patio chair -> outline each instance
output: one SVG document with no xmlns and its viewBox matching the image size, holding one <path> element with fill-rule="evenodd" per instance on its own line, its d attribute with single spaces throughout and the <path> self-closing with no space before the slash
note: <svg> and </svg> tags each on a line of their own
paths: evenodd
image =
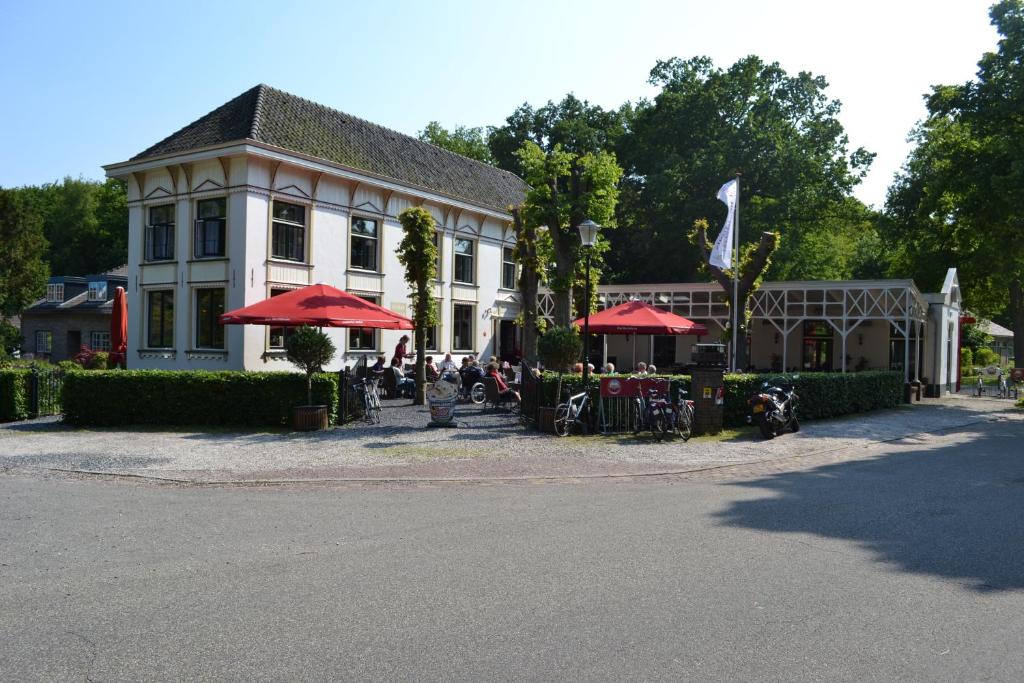
<svg viewBox="0 0 1024 683">
<path fill-rule="evenodd" d="M 499 392 L 497 382 L 493 377 L 485 377 L 481 380 L 484 386 L 486 398 L 485 405 L 490 405 L 494 411 L 502 407 L 508 407 L 514 400 L 508 395 L 504 396 Z"/>
<path fill-rule="evenodd" d="M 398 391 L 396 378 L 394 373 L 387 368 L 383 374 L 381 384 L 386 398 L 391 399 L 398 397 Z"/>
</svg>

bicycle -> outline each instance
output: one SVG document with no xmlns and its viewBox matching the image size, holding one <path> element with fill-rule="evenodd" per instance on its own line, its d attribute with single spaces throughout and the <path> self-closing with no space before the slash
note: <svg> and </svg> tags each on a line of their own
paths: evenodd
<svg viewBox="0 0 1024 683">
<path fill-rule="evenodd" d="M 649 429 L 660 441 L 667 434 L 674 429 L 672 425 L 673 419 L 671 415 L 672 410 L 667 399 L 658 396 L 657 389 L 648 389 L 646 399 L 641 392 L 635 400 L 634 404 L 636 408 L 637 416 L 634 426 L 634 435 L 638 435 L 644 429 Z"/>
<path fill-rule="evenodd" d="M 381 420 L 381 404 L 377 388 L 377 379 L 365 379 L 352 385 L 352 389 L 359 394 L 362 400 L 363 408 L 363 420 L 369 424 L 379 424 Z"/>
<path fill-rule="evenodd" d="M 585 429 L 587 420 L 580 418 L 585 412 L 589 419 L 589 397 L 585 391 L 571 396 L 564 402 L 556 407 L 554 418 L 554 427 L 556 435 L 564 437 L 569 435 L 577 425 Z"/>
<path fill-rule="evenodd" d="M 671 404 L 671 414 L 673 431 L 685 441 L 689 439 L 692 434 L 694 415 L 694 402 L 685 398 L 687 392 L 682 389 L 677 389 L 677 400 Z"/>
</svg>

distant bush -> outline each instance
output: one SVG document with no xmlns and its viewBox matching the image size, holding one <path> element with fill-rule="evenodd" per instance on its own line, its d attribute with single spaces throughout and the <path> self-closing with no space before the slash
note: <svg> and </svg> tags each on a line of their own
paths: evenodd
<svg viewBox="0 0 1024 683">
<path fill-rule="evenodd" d="M 975 365 L 985 367 L 999 364 L 999 357 L 997 353 L 986 347 L 980 347 L 973 352 L 973 361 Z"/>
<path fill-rule="evenodd" d="M 132 370 L 109 370 L 92 372 L 71 372 L 64 377 L 63 404 L 65 422 L 77 425 L 228 425 L 283 426 L 289 423 L 293 407 L 306 404 L 306 377 L 293 373 L 229 372 Z M 330 406 L 330 415 L 335 416 L 338 400 L 337 375 L 317 374 L 312 377 L 313 398 L 318 404 Z"/>
<path fill-rule="evenodd" d="M 974 355 L 972 349 L 968 347 L 963 347 L 960 351 L 960 361 L 963 372 L 970 373 L 974 363 Z"/>
</svg>

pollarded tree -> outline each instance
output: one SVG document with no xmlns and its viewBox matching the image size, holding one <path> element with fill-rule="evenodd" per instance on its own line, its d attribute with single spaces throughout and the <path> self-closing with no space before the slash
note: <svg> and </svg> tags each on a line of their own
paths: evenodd
<svg viewBox="0 0 1024 683">
<path fill-rule="evenodd" d="M 437 325 L 436 303 L 431 292 L 432 283 L 436 276 L 437 251 L 434 243 L 435 221 L 430 212 L 421 207 L 411 207 L 402 211 L 398 217 L 405 233 L 397 251 L 398 259 L 405 268 L 405 280 L 410 285 L 413 310 L 412 318 L 415 324 L 414 341 L 416 352 L 415 372 L 416 376 L 416 394 L 414 400 L 414 405 L 424 405 L 426 378 L 425 370 L 426 330 Z"/>
</svg>

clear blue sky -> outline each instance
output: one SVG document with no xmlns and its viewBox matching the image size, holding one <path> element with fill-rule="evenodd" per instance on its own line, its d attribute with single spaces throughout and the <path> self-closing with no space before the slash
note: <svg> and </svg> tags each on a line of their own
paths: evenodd
<svg viewBox="0 0 1024 683">
<path fill-rule="evenodd" d="M 0 112 L 0 186 L 50 182 L 66 175 L 102 178 L 101 165 L 126 159 L 260 81 L 413 135 L 435 118 L 447 126 L 499 124 L 521 102 L 540 104 L 570 92 L 608 108 L 654 94 L 645 79 L 657 58 L 708 54 L 722 67 L 751 52 L 794 72 L 806 69 L 829 79 L 831 96 L 844 102 L 841 118 L 853 143 L 879 153 L 873 170 L 857 194 L 868 203 L 882 204 L 889 181 L 907 154 L 906 134 L 924 112 L 922 97 L 931 84 L 970 80 L 982 53 L 995 48 L 996 34 L 987 21 L 988 0 L 865 0 L 850 2 L 736 0 L 724 2 L 622 0 L 481 2 L 186 2 L 61 2 L 0 0 L 0 84 L 5 97 Z"/>
</svg>

